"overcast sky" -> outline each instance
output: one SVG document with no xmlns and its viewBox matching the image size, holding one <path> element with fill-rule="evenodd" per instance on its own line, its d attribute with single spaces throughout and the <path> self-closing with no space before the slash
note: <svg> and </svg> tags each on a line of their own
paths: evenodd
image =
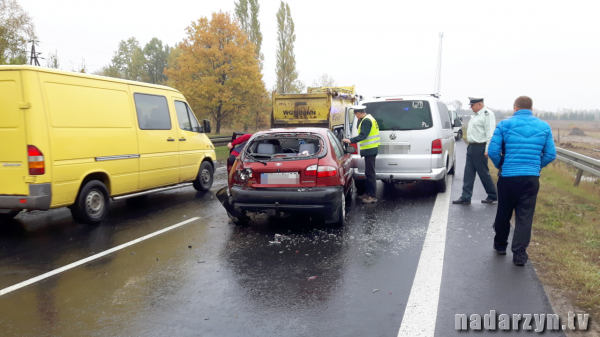
<svg viewBox="0 0 600 337">
<path fill-rule="evenodd" d="M 469 96 L 486 96 L 486 106 L 499 109 L 511 109 L 514 99 L 520 95 L 528 95 L 534 99 L 534 108 L 552 111 L 562 108 L 585 109 L 600 109 L 600 1 L 593 0 L 493 1 L 442 1 L 318 0 L 289 0 L 297 36 L 295 51 L 300 79 L 308 85 L 321 74 L 328 73 L 341 85 L 356 85 L 358 93 L 364 96 L 421 93 L 433 93 L 439 42 L 439 32 L 444 32 L 443 47 L 441 93 L 444 101 L 459 100 L 466 104 Z M 33 18 L 41 43 L 38 49 L 46 55 L 51 51 L 57 50 L 61 68 L 68 70 L 84 58 L 91 73 L 109 62 L 120 41 L 135 36 L 144 46 L 153 36 L 172 46 L 185 38 L 184 29 L 193 21 L 217 11 L 233 12 L 234 0 L 159 0 L 17 0 Z M 279 0 L 259 0 L 265 59 L 264 80 L 270 90 L 275 82 L 276 18 Z"/>
</svg>

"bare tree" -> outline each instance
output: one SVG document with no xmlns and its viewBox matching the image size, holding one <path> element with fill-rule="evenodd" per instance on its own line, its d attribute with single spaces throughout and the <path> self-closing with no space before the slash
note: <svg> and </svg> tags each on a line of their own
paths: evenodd
<svg viewBox="0 0 600 337">
<path fill-rule="evenodd" d="M 32 19 L 26 11 L 24 11 L 16 0 L 0 0 L 0 64 L 25 64 L 27 61 L 27 42 L 36 39 L 35 28 Z"/>
<path fill-rule="evenodd" d="M 57 55 L 57 51 L 53 51 L 55 52 L 50 52 L 48 53 L 48 57 L 46 60 L 46 67 L 49 68 L 55 69 L 59 69 L 59 59 Z"/>
<path fill-rule="evenodd" d="M 312 87 L 334 87 L 338 85 L 334 78 L 328 74 L 324 73 L 319 77 L 312 82 Z"/>
</svg>

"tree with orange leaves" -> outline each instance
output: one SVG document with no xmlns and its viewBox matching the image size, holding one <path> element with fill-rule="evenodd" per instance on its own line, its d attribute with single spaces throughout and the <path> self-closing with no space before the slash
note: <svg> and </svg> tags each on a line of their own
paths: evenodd
<svg viewBox="0 0 600 337">
<path fill-rule="evenodd" d="M 255 45 L 249 40 L 247 35 L 240 27 L 237 21 L 232 19 L 228 13 L 219 12 L 212 14 L 211 21 L 203 17 L 186 28 L 187 37 L 178 45 L 178 54 L 171 67 L 165 70 L 165 74 L 169 77 L 170 84 L 182 92 L 196 113 L 206 115 L 214 120 L 216 124 L 216 132 L 220 134 L 221 126 L 239 118 L 252 109 L 260 106 L 266 93 L 256 56 Z"/>
</svg>

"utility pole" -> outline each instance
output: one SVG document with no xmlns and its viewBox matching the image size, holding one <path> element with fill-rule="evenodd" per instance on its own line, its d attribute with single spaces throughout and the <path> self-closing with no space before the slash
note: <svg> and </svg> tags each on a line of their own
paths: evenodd
<svg viewBox="0 0 600 337">
<path fill-rule="evenodd" d="M 436 78 L 435 76 L 434 94 L 435 94 L 439 97 L 441 93 L 441 76 L 442 54 L 442 46 L 443 32 L 440 32 L 439 35 L 440 40 L 439 41 L 439 50 L 437 63 Z"/>
<path fill-rule="evenodd" d="M 38 55 L 42 54 L 35 51 L 35 44 L 39 41 L 35 40 L 28 41 L 32 43 L 31 49 L 30 60 L 30 65 L 34 65 L 34 62 L 36 66 L 40 66 L 39 60 L 38 59 Z"/>
</svg>

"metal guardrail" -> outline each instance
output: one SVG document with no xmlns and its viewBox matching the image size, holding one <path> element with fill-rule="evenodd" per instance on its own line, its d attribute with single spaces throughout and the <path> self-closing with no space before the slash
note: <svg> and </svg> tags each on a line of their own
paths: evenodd
<svg viewBox="0 0 600 337">
<path fill-rule="evenodd" d="M 224 146 L 231 142 L 232 137 L 230 136 L 226 136 L 222 137 L 218 137 L 210 138 L 211 141 L 215 147 L 222 146 Z"/>
<path fill-rule="evenodd" d="M 556 147 L 557 155 L 556 159 L 578 168 L 579 169 L 576 175 L 574 186 L 578 186 L 581 180 L 584 171 L 594 175 L 600 177 L 600 161 L 590 157 L 571 151 L 562 148 Z M 467 132 L 467 125 L 462 125 L 463 132 Z"/>
<path fill-rule="evenodd" d="M 581 180 L 582 175 L 584 171 L 600 177 L 600 161 L 587 156 L 582 155 L 578 153 L 560 148 L 556 148 L 557 152 L 557 159 L 562 161 L 579 169 L 575 181 L 574 186 L 578 186 Z"/>
</svg>

